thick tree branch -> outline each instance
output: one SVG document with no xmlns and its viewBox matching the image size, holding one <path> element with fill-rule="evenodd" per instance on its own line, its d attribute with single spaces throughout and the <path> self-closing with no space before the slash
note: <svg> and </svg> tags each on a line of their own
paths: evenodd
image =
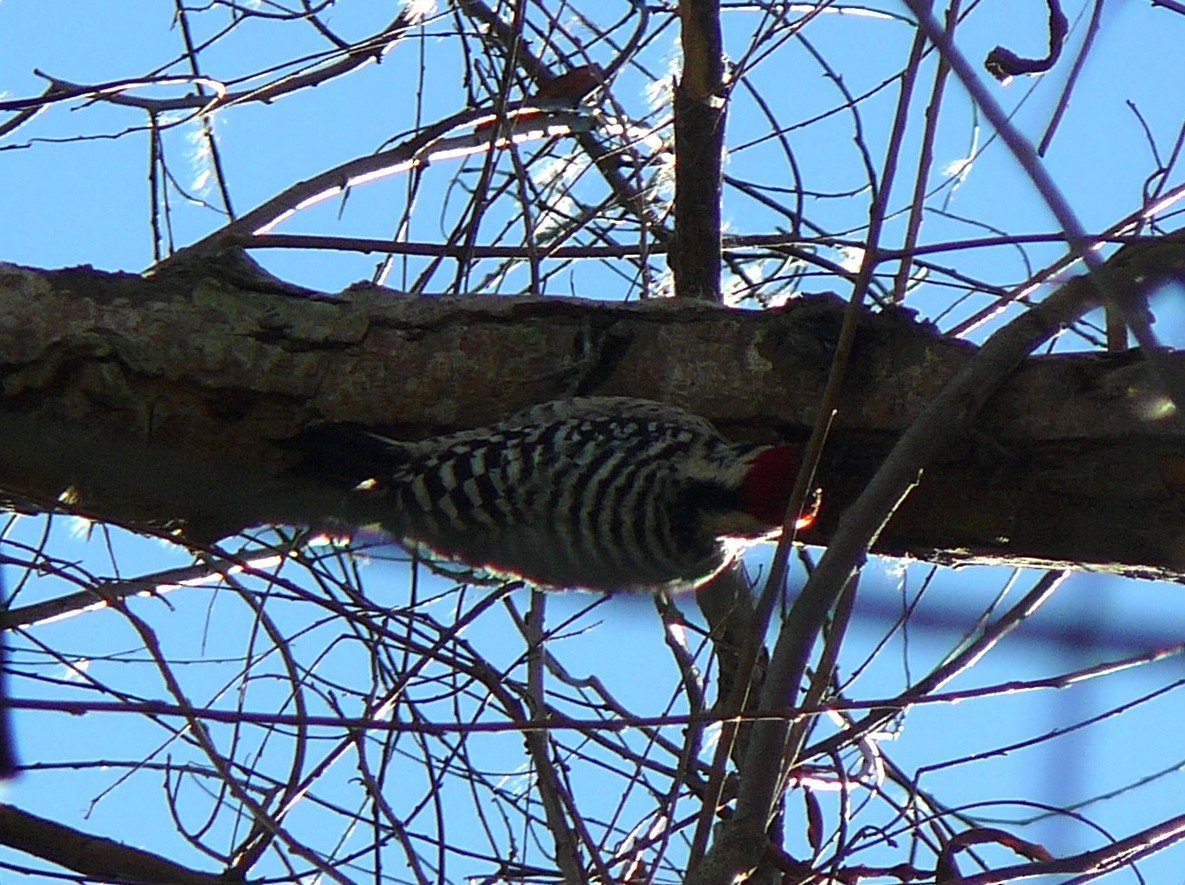
<svg viewBox="0 0 1185 885">
<path fill-rule="evenodd" d="M 177 529 L 200 541 L 266 521 L 315 522 L 335 512 L 337 495 L 296 483 L 285 474 L 297 457 L 285 444 L 317 421 L 354 421 L 409 439 L 484 424 L 534 402 L 570 395 L 632 395 L 672 402 L 706 416 L 731 436 L 763 440 L 805 436 L 819 397 L 844 307 L 836 298 L 805 298 L 782 310 L 759 313 L 675 301 L 633 306 L 562 299 L 402 298 L 386 290 L 358 286 L 337 296 L 299 296 L 263 282 L 246 287 L 213 276 L 144 278 L 82 269 L 48 272 L 6 266 L 0 274 L 0 489 L 31 506 L 50 506 L 65 493 L 81 510 L 114 522 Z M 939 453 L 914 492 L 880 536 L 873 550 L 950 562 L 1071 563 L 1135 575 L 1178 577 L 1185 572 L 1183 431 L 1171 422 L 1150 419 L 1157 401 L 1139 354 L 1031 358 L 992 399 L 969 435 Z M 969 345 L 944 339 L 903 311 L 864 314 L 831 443 L 818 479 L 825 492 L 822 516 L 805 541 L 827 544 L 845 507 L 854 500 L 896 439 L 976 351 Z M 1185 355 L 1167 354 L 1169 365 L 1185 369 Z"/>
<path fill-rule="evenodd" d="M 231 881 L 221 875 L 201 872 L 189 869 L 160 856 L 105 838 L 82 832 L 4 804 L 0 804 L 0 844 L 32 855 L 96 880 L 161 885 L 214 885 Z"/>
</svg>

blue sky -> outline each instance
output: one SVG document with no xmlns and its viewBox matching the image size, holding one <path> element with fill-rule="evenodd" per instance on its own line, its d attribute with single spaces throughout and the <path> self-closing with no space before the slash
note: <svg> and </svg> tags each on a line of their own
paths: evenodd
<svg viewBox="0 0 1185 885">
<path fill-rule="evenodd" d="M 88 263 L 105 270 L 140 271 L 150 263 L 148 143 L 138 111 L 76 101 L 58 104 L 0 143 L 0 259 L 46 268 Z M 428 121 L 465 106 L 456 77 L 438 76 L 459 58 L 447 19 L 376 65 L 268 106 L 246 105 L 217 115 L 214 124 L 237 211 L 243 212 L 298 180 L 376 149 L 414 124 L 415 94 L 422 87 Z M 1168 11 L 1112 3 L 1047 161 L 1087 229 L 1101 229 L 1136 209 L 1152 163 L 1132 101 L 1167 156 L 1182 122 L 1177 84 L 1185 82 L 1185 21 Z M 1037 809 L 1005 798 L 1063 806 L 1085 802 L 1182 764 L 1178 698 L 1172 693 L 1079 732 L 1003 756 L 927 772 L 922 785 L 952 804 L 999 801 L 981 814 L 1007 820 L 1037 816 Z M 7 801 L 208 868 L 162 818 L 158 827 L 127 809 L 160 807 L 161 772 L 132 777 L 93 762 L 155 751 L 158 762 L 175 753 L 165 734 L 132 717 L 28 713 L 17 721 L 23 758 L 66 767 L 31 773 L 7 790 Z M 175 57 L 182 46 L 165 3 L 0 0 L 0 97 L 36 96 L 45 84 L 32 70 L 89 84 L 142 75 Z M 1185 624 L 1178 588 L 1081 574 L 1072 577 L 1049 606 L 952 688 L 969 688 L 1069 671 L 1179 641 Z M 877 562 L 869 570 L 841 669 L 851 674 L 878 648 L 851 692 L 859 698 L 886 697 L 952 650 L 1011 576 L 989 568 L 941 571 L 927 590 L 918 625 L 877 648 L 889 628 L 883 615 L 918 589 L 928 567 Z M 1076 722 L 1185 677 L 1178 658 L 1058 692 L 1048 691 L 916 709 L 885 752 L 906 770 L 986 751 Z M 655 698 L 671 694 L 675 678 L 656 617 L 643 601 L 616 599 L 579 614 L 595 601 L 583 593 L 549 599 L 549 620 L 578 619 L 555 644 L 573 671 L 596 675 L 636 712 L 654 712 Z M 931 243 L 985 234 L 985 224 L 1013 234 L 1053 232 L 1053 222 L 1010 156 L 981 129 L 964 99 L 947 101 L 935 169 L 965 158 L 973 144 L 985 149 L 945 206 L 952 217 L 928 216 L 923 239 Z M 194 697 L 224 698 L 241 689 L 249 710 L 282 703 L 265 679 L 236 686 L 232 660 L 253 642 L 251 615 L 229 591 L 187 589 L 138 604 L 179 658 Z M 912 36 L 901 7 L 887 3 L 884 16 L 824 16 L 806 32 L 857 94 L 896 71 Z M 158 681 L 123 619 L 108 611 L 41 628 L 33 636 L 130 691 L 162 697 Z M 297 217 L 280 231 L 390 237 L 403 208 L 407 181 L 393 179 L 352 192 L 345 208 L 334 199 Z M 786 133 L 810 188 L 836 194 L 859 185 L 851 117 L 841 114 Z M 807 121 L 836 103 L 836 92 L 807 53 L 786 51 L 760 63 L 751 76 L 785 121 Z M 202 57 L 209 74 L 229 79 L 326 46 L 311 27 L 252 25 Z M 49 526 L 56 556 L 86 563 L 98 574 L 139 574 L 186 561 L 182 552 L 116 532 L 114 563 L 101 534 L 86 541 L 57 518 Z M 974 61 L 999 41 L 1032 56 L 1043 51 L 1044 4 L 1001 0 L 974 9 L 959 42 Z M 1081 810 L 1121 836 L 1180 811 L 1181 775 L 1175 771 Z M 256 256 L 285 279 L 331 291 L 372 275 L 376 256 L 265 252 Z M 276 603 L 285 630 L 308 630 L 295 646 L 325 657 L 321 675 L 360 687 L 355 649 L 340 641 L 341 626 L 299 607 Z M 730 175 L 756 177 L 784 163 L 774 141 L 740 149 L 769 130 L 756 105 L 739 92 L 729 119 Z M 463 202 L 456 164 L 427 171 L 416 206 L 411 239 L 434 241 Z M 1038 138 L 1056 102 L 1066 63 L 1047 77 L 992 88 L 1028 135 Z M 193 124 L 186 122 L 164 136 L 171 167 L 184 186 L 198 192 L 209 167 Z M 1018 251 L 1003 247 L 935 258 L 1001 285 L 1028 275 Z M 339 1 L 327 18 L 348 40 L 366 36 L 392 16 L 390 5 Z M 552 280 L 553 293 L 617 298 L 623 284 L 600 266 L 578 266 Z M 1085 826 L 1059 817 L 1024 832 L 1060 855 L 1098 845 L 1100 837 Z M 867 194 L 856 189 L 848 196 L 815 198 L 810 213 L 838 232 L 867 222 Z M 729 191 L 724 212 L 731 233 L 765 233 L 784 220 Z M 367 586 L 381 605 L 399 606 L 407 594 L 408 570 L 398 563 L 366 566 Z M 193 242 L 221 224 L 217 214 L 175 198 L 174 228 L 178 246 Z M 479 620 L 466 637 L 494 657 L 513 630 L 508 616 Z M 889 90 L 866 105 L 865 139 L 881 149 L 895 92 Z M 615 89 L 639 117 L 649 110 L 644 72 L 626 69 Z M 488 737 L 492 762 L 512 777 L 523 761 L 520 738 Z M 670 27 L 644 53 L 648 72 L 667 77 L 676 50 Z M 1182 344 L 1177 292 L 1158 301 L 1159 331 L 1169 343 Z M 1170 851 L 1142 866 L 1150 882 L 1180 881 L 1180 853 Z M 728 47 L 742 47 L 758 13 L 741 9 L 728 12 Z M 76 679 L 22 639 L 26 663 L 55 678 Z M 36 544 L 48 522 L 23 518 L 7 537 Z M 595 772 L 581 771 L 583 796 L 610 809 L 618 796 L 598 792 Z M 922 289 L 909 303 L 928 314 L 946 302 L 947 291 Z M 21 599 L 57 595 L 65 586 L 43 577 Z M 1062 253 L 1052 244 L 1027 251 L 1037 265 Z M 348 798 L 349 766 L 325 796 Z M 1069 8 L 1075 47 L 1083 32 L 1082 8 Z M 50 696 L 55 689 L 43 682 L 19 685 L 32 696 Z M 449 878 L 489 870 L 457 860 Z M 208 34 L 226 19 L 213 14 L 195 19 Z M 896 188 L 898 207 L 907 204 L 910 180 L 906 174 Z M 426 578 L 422 593 L 445 592 L 447 583 Z M 153 87 L 144 95 L 181 95 L 181 87 Z M 893 220 L 885 237 L 895 246 L 902 221 Z M 806 290 L 837 288 L 835 280 L 817 279 Z M 770 551 L 759 550 L 749 564 L 761 570 Z M 903 155 L 913 164 L 916 135 L 909 136 Z M 207 797 L 194 796 L 190 807 L 199 819 Z M 431 76 L 419 80 L 421 52 Z M 260 759 L 274 751 L 261 737 Z M 1106 881 L 1136 881 L 1129 872 Z"/>
</svg>

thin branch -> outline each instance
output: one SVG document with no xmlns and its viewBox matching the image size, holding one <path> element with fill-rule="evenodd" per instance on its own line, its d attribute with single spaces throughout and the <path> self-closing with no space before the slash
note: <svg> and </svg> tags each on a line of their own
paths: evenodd
<svg viewBox="0 0 1185 885">
<path fill-rule="evenodd" d="M 864 560 L 867 551 L 899 503 L 916 482 L 921 470 L 951 441 L 967 431 L 985 402 L 1031 351 L 1098 303 L 1099 295 L 1087 278 L 1078 278 L 996 333 L 910 426 L 858 500 L 841 517 L 838 531 L 794 604 L 789 619 L 797 629 L 781 631 L 773 652 L 758 710 L 771 711 L 792 706 L 818 632 L 836 600 L 838 592 Z M 780 774 L 791 761 L 784 758 L 790 721 L 765 720 L 756 725 L 743 768 L 736 813 L 705 858 L 701 874 L 697 869 L 689 882 L 713 883 L 754 865 L 764 848 L 764 828 L 776 801 Z"/>
</svg>

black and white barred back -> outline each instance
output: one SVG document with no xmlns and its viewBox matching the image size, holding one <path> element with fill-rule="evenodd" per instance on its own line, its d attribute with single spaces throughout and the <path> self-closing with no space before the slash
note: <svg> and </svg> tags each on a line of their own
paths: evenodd
<svg viewBox="0 0 1185 885">
<path fill-rule="evenodd" d="M 718 573 L 735 556 L 721 538 L 765 538 L 780 527 L 798 463 L 798 447 L 766 447 L 726 442 L 708 422 L 685 411 L 656 402 L 620 397 L 598 397 L 556 401 L 527 409 L 495 425 L 415 442 L 400 442 L 371 436 L 369 442 L 358 441 L 374 464 L 352 492 L 385 529 L 405 543 L 427 549 L 437 555 L 544 586 L 652 590 L 694 587 Z"/>
</svg>

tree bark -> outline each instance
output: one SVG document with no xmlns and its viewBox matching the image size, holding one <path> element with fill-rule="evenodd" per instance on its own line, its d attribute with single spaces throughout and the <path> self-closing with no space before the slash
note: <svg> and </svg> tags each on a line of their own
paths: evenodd
<svg viewBox="0 0 1185 885">
<path fill-rule="evenodd" d="M 0 803 L 0 844 L 51 862 L 89 878 L 130 883 L 169 883 L 175 885 L 223 885 L 229 881 L 219 874 L 205 873 L 184 867 L 158 855 L 102 837 L 80 831 L 5 804 Z"/>
<path fill-rule="evenodd" d="M 675 239 L 669 259 L 677 297 L 721 301 L 721 211 L 726 101 L 725 66 L 719 4 L 716 0 L 681 0 L 679 5 L 683 70 L 674 90 L 675 174 Z"/>
<path fill-rule="evenodd" d="M 363 285 L 332 296 L 306 293 L 265 278 L 223 273 L 216 267 L 152 278 L 80 268 L 50 272 L 0 264 L 0 486 L 19 507 L 45 508 L 64 500 L 96 518 L 208 540 L 266 521 L 325 524 L 338 507 L 337 493 L 292 475 L 300 454 L 288 444 L 310 425 L 327 421 L 355 421 L 407 439 L 481 425 L 535 402 L 575 395 L 630 395 L 675 403 L 707 417 L 729 436 L 758 440 L 805 437 L 822 389 L 844 305 L 832 296 L 805 297 L 780 310 L 759 313 L 675 300 L 632 305 L 565 299 L 450 297 L 413 299 Z M 1185 462 L 1179 424 L 1153 418 L 1157 400 L 1139 354 L 1089 354 L 1032 358 L 990 402 L 971 436 L 948 450 L 922 477 L 873 549 L 949 563 L 1074 564 L 1130 575 L 1177 578 L 1185 572 Z M 864 314 L 840 410 L 817 482 L 824 492 L 821 517 L 803 541 L 825 545 L 843 508 L 855 498 L 896 437 L 975 351 L 966 343 L 948 340 L 901 309 Z M 1185 370 L 1185 354 L 1165 355 L 1173 371 Z"/>
</svg>

